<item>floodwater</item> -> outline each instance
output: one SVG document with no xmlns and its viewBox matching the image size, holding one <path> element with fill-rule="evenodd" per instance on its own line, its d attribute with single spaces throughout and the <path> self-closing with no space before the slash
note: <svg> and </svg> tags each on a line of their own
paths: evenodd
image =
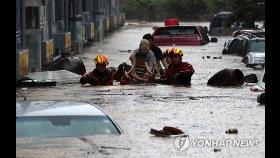
<svg viewBox="0 0 280 158">
<path fill-rule="evenodd" d="M 116 81 L 113 86 L 94 87 L 90 86 L 82 86 L 78 83 L 61 85 L 47 88 L 30 88 L 26 91 L 16 89 L 16 99 L 21 100 L 25 97 L 29 100 L 71 100 L 82 101 L 98 105 L 118 123 L 125 134 L 118 136 L 93 136 L 78 138 L 44 139 L 17 139 L 17 146 L 16 151 L 17 157 L 140 157 L 195 157 L 199 158 L 204 157 L 212 158 L 221 157 L 229 157 L 260 158 L 265 157 L 265 107 L 258 104 L 256 100 L 257 96 L 260 92 L 250 92 L 251 84 L 245 84 L 241 87 L 232 87 L 224 88 L 207 86 L 207 80 L 215 73 L 225 68 L 237 68 L 243 71 L 244 75 L 255 73 L 259 76 L 263 71 L 259 69 L 246 68 L 241 62 L 242 57 L 230 55 L 222 55 L 222 50 L 225 40 L 231 37 L 218 37 L 218 43 L 210 43 L 204 46 L 180 46 L 184 52 L 183 60 L 192 64 L 195 70 L 191 83 L 191 87 L 152 84 L 148 85 L 120 85 Z M 132 50 L 137 48 L 142 37 L 146 33 L 152 33 L 154 25 L 162 25 L 162 23 L 131 23 L 127 22 L 125 26 L 109 34 L 100 42 L 95 42 L 89 47 L 85 48 L 85 52 L 79 55 L 83 60 L 86 66 L 87 72 L 91 71 L 94 67 L 93 59 L 99 50 L 109 56 L 109 66 L 116 67 L 123 62 L 129 62 L 128 57 L 131 53 L 126 50 Z M 165 126 L 171 126 L 179 128 L 189 135 L 190 144 L 186 150 L 178 151 L 174 145 L 174 138 L 156 137 L 149 134 L 150 128 L 161 129 Z M 234 145 L 230 144 L 217 146 L 203 143 L 208 140 L 234 140 L 238 141 L 245 140 L 244 144 Z M 228 134 L 224 132 L 230 128 L 238 128 L 238 134 Z M 254 145 L 246 145 L 246 140 L 255 141 Z M 207 22 L 198 24 L 209 26 Z M 222 59 L 212 59 L 221 55 Z M 221 149 L 215 153 L 213 149 Z M 159 47 L 163 50 L 169 47 Z M 201 142 L 195 145 L 197 141 Z"/>
</svg>

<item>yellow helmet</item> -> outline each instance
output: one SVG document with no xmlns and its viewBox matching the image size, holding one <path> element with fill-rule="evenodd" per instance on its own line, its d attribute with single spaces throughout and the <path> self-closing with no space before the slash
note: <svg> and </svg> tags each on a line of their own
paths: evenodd
<svg viewBox="0 0 280 158">
<path fill-rule="evenodd" d="M 168 51 L 168 55 L 170 56 L 171 55 L 178 55 L 183 56 L 183 52 L 182 49 L 178 48 L 173 48 L 165 50 Z"/>
<path fill-rule="evenodd" d="M 95 58 L 94 60 L 95 64 L 103 64 L 108 65 L 109 64 L 108 59 L 108 57 L 102 54 L 98 54 Z"/>
</svg>

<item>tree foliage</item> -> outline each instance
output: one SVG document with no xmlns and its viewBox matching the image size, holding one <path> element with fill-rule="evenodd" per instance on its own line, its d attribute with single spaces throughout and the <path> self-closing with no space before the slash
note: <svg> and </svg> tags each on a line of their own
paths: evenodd
<svg viewBox="0 0 280 158">
<path fill-rule="evenodd" d="M 243 20 L 264 20 L 264 0 L 126 0 L 124 4 L 124 11 L 126 14 L 127 19 L 142 20 L 162 20 L 168 18 L 175 17 L 181 20 L 189 20 L 187 21 L 196 20 L 209 20 L 216 13 L 220 11 L 231 11 L 235 14 L 238 19 Z"/>
</svg>

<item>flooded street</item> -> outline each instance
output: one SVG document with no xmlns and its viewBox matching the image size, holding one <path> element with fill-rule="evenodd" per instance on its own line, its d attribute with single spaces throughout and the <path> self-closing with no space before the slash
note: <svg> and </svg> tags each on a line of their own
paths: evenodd
<svg viewBox="0 0 280 158">
<path fill-rule="evenodd" d="M 147 85 L 120 85 L 116 81 L 113 86 L 103 86 L 99 87 L 83 86 L 79 83 L 58 85 L 54 87 L 42 88 L 28 88 L 27 92 L 20 89 L 16 89 L 16 100 L 23 100 L 24 96 L 28 100 L 66 100 L 83 101 L 92 104 L 97 104 L 115 120 L 124 132 L 122 136 L 97 136 L 87 137 L 85 142 L 77 138 L 62 140 L 55 140 L 53 145 L 45 144 L 29 149 L 25 149 L 21 150 L 17 148 L 17 156 L 23 155 L 35 149 L 34 155 L 39 154 L 43 157 L 51 157 L 47 155 L 43 156 L 40 154 L 50 151 L 58 157 L 108 157 L 155 157 L 159 158 L 166 157 L 195 157 L 199 158 L 204 157 L 212 158 L 221 157 L 231 157 L 260 158 L 265 157 L 265 107 L 258 104 L 256 99 L 260 92 L 254 92 L 250 91 L 251 85 L 245 83 L 242 87 L 235 87 L 223 88 L 207 86 L 208 79 L 217 72 L 226 68 L 231 68 L 240 69 L 246 75 L 254 73 L 259 76 L 263 70 L 259 69 L 247 68 L 241 61 L 242 57 L 230 55 L 222 55 L 222 50 L 225 40 L 231 37 L 218 37 L 218 43 L 212 43 L 202 46 L 177 46 L 183 49 L 184 55 L 182 60 L 191 63 L 196 72 L 192 75 L 191 87 L 164 85 L 155 84 Z M 99 50 L 109 57 L 109 66 L 116 67 L 123 62 L 130 63 L 128 59 L 130 52 L 126 50 L 133 50 L 137 48 L 141 39 L 144 34 L 153 32 L 152 26 L 157 25 L 163 25 L 163 23 L 147 23 L 143 24 L 127 22 L 125 26 L 114 32 L 109 34 L 101 42 L 94 42 L 79 55 L 84 62 L 87 72 L 93 70 L 95 66 L 93 59 Z M 189 135 L 190 143 L 193 140 L 255 140 L 259 143 L 255 146 L 236 147 L 231 145 L 223 147 L 195 146 L 192 142 L 187 150 L 179 152 L 174 146 L 174 138 L 169 138 L 155 137 L 149 133 L 151 128 L 157 129 L 161 129 L 165 126 L 171 126 L 179 128 Z M 62 142 L 65 146 L 69 147 L 68 152 L 60 150 L 57 146 L 58 142 Z M 224 132 L 230 128 L 238 128 L 238 134 L 227 134 Z M 17 147 L 27 142 L 19 140 Z M 209 23 L 198 23 L 204 26 L 209 26 Z M 222 150 L 218 152 L 214 152 L 215 147 Z M 159 47 L 163 50 L 171 47 Z M 182 25 L 191 23 L 180 23 Z M 212 57 L 221 57 L 223 57 L 215 59 Z"/>
</svg>

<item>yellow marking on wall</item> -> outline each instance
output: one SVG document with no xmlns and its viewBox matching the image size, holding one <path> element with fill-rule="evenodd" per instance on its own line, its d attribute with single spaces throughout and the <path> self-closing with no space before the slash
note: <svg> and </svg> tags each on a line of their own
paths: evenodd
<svg viewBox="0 0 280 158">
<path fill-rule="evenodd" d="M 65 35 L 65 47 L 66 49 L 71 47 L 71 32 L 67 32 Z"/>
<path fill-rule="evenodd" d="M 52 40 L 50 40 L 46 42 L 46 63 L 50 62 L 51 58 L 52 59 L 54 52 L 54 41 Z"/>
<path fill-rule="evenodd" d="M 20 52 L 19 53 L 19 76 L 23 76 L 28 74 L 28 70 L 29 56 L 29 51 L 28 49 Z"/>
</svg>

